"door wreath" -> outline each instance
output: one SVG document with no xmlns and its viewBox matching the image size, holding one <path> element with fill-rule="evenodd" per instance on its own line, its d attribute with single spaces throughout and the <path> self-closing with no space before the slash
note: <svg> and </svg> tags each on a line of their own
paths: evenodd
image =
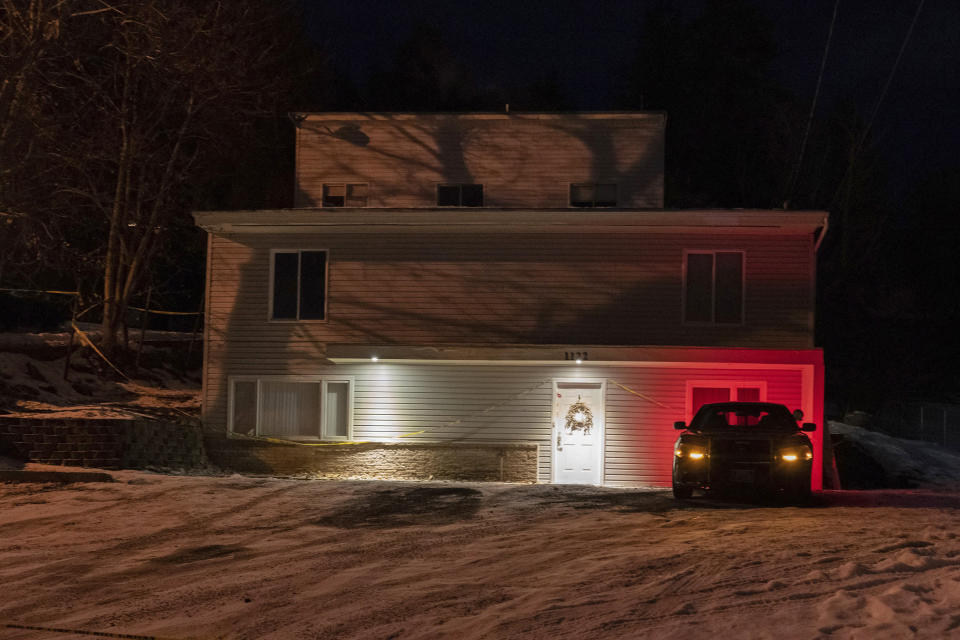
<svg viewBox="0 0 960 640">
<path fill-rule="evenodd" d="M 593 418 L 591 410 L 582 400 L 578 395 L 578 400 L 570 406 L 566 414 L 565 427 L 568 432 L 575 432 L 583 429 L 584 434 L 589 434 L 593 425 Z"/>
</svg>

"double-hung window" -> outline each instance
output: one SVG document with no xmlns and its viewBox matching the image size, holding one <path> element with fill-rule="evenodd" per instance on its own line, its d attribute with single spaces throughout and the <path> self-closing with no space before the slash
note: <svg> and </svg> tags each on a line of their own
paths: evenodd
<svg viewBox="0 0 960 640">
<path fill-rule="evenodd" d="M 686 414 L 688 423 L 704 404 L 730 401 L 745 402 L 767 402 L 767 383 L 763 381 L 717 380 L 702 381 L 698 380 L 686 380 Z"/>
<path fill-rule="evenodd" d="M 271 283 L 270 320 L 326 320 L 326 300 L 328 253 L 324 250 L 273 250 L 271 254 Z"/>
<path fill-rule="evenodd" d="M 570 184 L 570 206 L 575 207 L 617 207 L 617 185 L 614 183 L 579 183 L 581 184 Z"/>
<path fill-rule="evenodd" d="M 437 187 L 437 206 L 464 207 L 483 207 L 483 184 L 439 184 Z"/>
<path fill-rule="evenodd" d="M 683 321 L 687 323 L 742 324 L 744 313 L 744 251 L 685 251 L 683 270 Z"/>
<path fill-rule="evenodd" d="M 353 380 L 348 377 L 316 376 L 243 376 L 231 379 L 230 396 L 230 430 L 234 433 L 295 439 L 348 440 L 352 438 Z"/>
</svg>

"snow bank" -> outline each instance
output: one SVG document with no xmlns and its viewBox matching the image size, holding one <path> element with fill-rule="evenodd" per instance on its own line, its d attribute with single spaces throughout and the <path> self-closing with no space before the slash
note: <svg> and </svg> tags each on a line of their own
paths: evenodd
<svg viewBox="0 0 960 640">
<path fill-rule="evenodd" d="M 73 332 L 68 322 L 62 325 L 59 331 L 47 332 L 34 332 L 20 331 L 0 332 L 0 350 L 12 350 L 26 348 L 49 347 L 65 347 L 68 343 Z M 189 332 L 162 331 L 150 329 L 146 332 L 144 344 L 163 342 L 182 342 L 199 341 L 199 336 Z M 99 343 L 102 336 L 100 323 L 76 322 L 78 328 L 86 334 L 89 339 Z M 140 328 L 129 328 L 130 343 L 134 346 L 138 343 L 141 333 Z"/>
<path fill-rule="evenodd" d="M 879 467 L 885 477 L 878 480 L 877 486 L 929 488 L 960 488 L 960 456 L 933 443 L 898 438 L 857 426 L 830 421 L 828 425 L 832 437 L 841 436 L 840 443 L 848 443 L 857 449 L 858 453 L 866 456 Z M 841 469 L 841 482 L 846 489 L 855 478 L 844 478 L 843 458 L 845 447 L 841 444 L 836 446 L 838 463 Z"/>
<path fill-rule="evenodd" d="M 85 418 L 112 417 L 155 417 L 179 419 L 199 414 L 200 369 L 185 367 L 187 342 L 181 343 L 183 347 L 144 345 L 140 367 L 135 367 L 131 354 L 117 359 L 117 364 L 131 379 L 125 379 L 113 371 L 92 351 L 76 347 L 72 352 L 69 379 L 64 379 L 67 334 L 22 334 L 0 333 L 0 414 L 21 414 Z M 148 332 L 148 338 L 163 340 L 167 332 Z"/>
</svg>

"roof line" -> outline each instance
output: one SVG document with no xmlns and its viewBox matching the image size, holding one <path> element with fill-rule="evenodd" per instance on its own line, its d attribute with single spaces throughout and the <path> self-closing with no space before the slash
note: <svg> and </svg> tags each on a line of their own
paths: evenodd
<svg viewBox="0 0 960 640">
<path fill-rule="evenodd" d="M 749 232 L 811 233 L 826 226 L 828 213 L 818 211 L 742 210 L 721 211 L 697 210 L 673 212 L 660 210 L 620 211 L 561 210 L 557 211 L 529 210 L 516 212 L 451 209 L 392 210 L 386 209 L 374 210 L 330 208 L 326 209 L 194 212 L 194 219 L 199 226 L 216 233 L 245 231 L 255 233 L 271 230 L 288 233 L 294 230 L 334 232 L 365 232 L 443 230 L 460 232 L 507 233 L 530 231 L 549 233 L 592 233 L 623 232 L 652 233 L 685 230 L 711 230 L 718 233 Z"/>
</svg>

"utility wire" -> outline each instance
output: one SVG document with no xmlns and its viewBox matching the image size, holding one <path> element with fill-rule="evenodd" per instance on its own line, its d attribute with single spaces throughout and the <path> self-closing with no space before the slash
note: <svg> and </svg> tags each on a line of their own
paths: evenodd
<svg viewBox="0 0 960 640">
<path fill-rule="evenodd" d="M 859 145 L 862 145 L 872 127 L 882 103 L 887 93 L 896 72 L 920 14 L 925 3 L 925 0 L 919 0 L 918 5 L 908 30 L 906 34 L 896 59 L 869 121 L 861 137 Z"/>
<path fill-rule="evenodd" d="M 806 147 L 812 124 L 824 74 L 825 66 L 827 60 L 839 7 L 840 0 L 836 0 L 834 7 L 822 58 L 815 90 L 807 120 L 797 160 L 789 179 L 783 203 L 783 208 L 788 209 L 802 165 Z"/>
<path fill-rule="evenodd" d="M 839 196 L 840 192 L 848 177 L 858 154 L 872 127 L 894 77 L 926 0 L 919 0 L 916 10 L 889 75 L 865 128 L 856 143 L 850 155 L 850 160 L 833 198 L 834 203 Z"/>
</svg>

